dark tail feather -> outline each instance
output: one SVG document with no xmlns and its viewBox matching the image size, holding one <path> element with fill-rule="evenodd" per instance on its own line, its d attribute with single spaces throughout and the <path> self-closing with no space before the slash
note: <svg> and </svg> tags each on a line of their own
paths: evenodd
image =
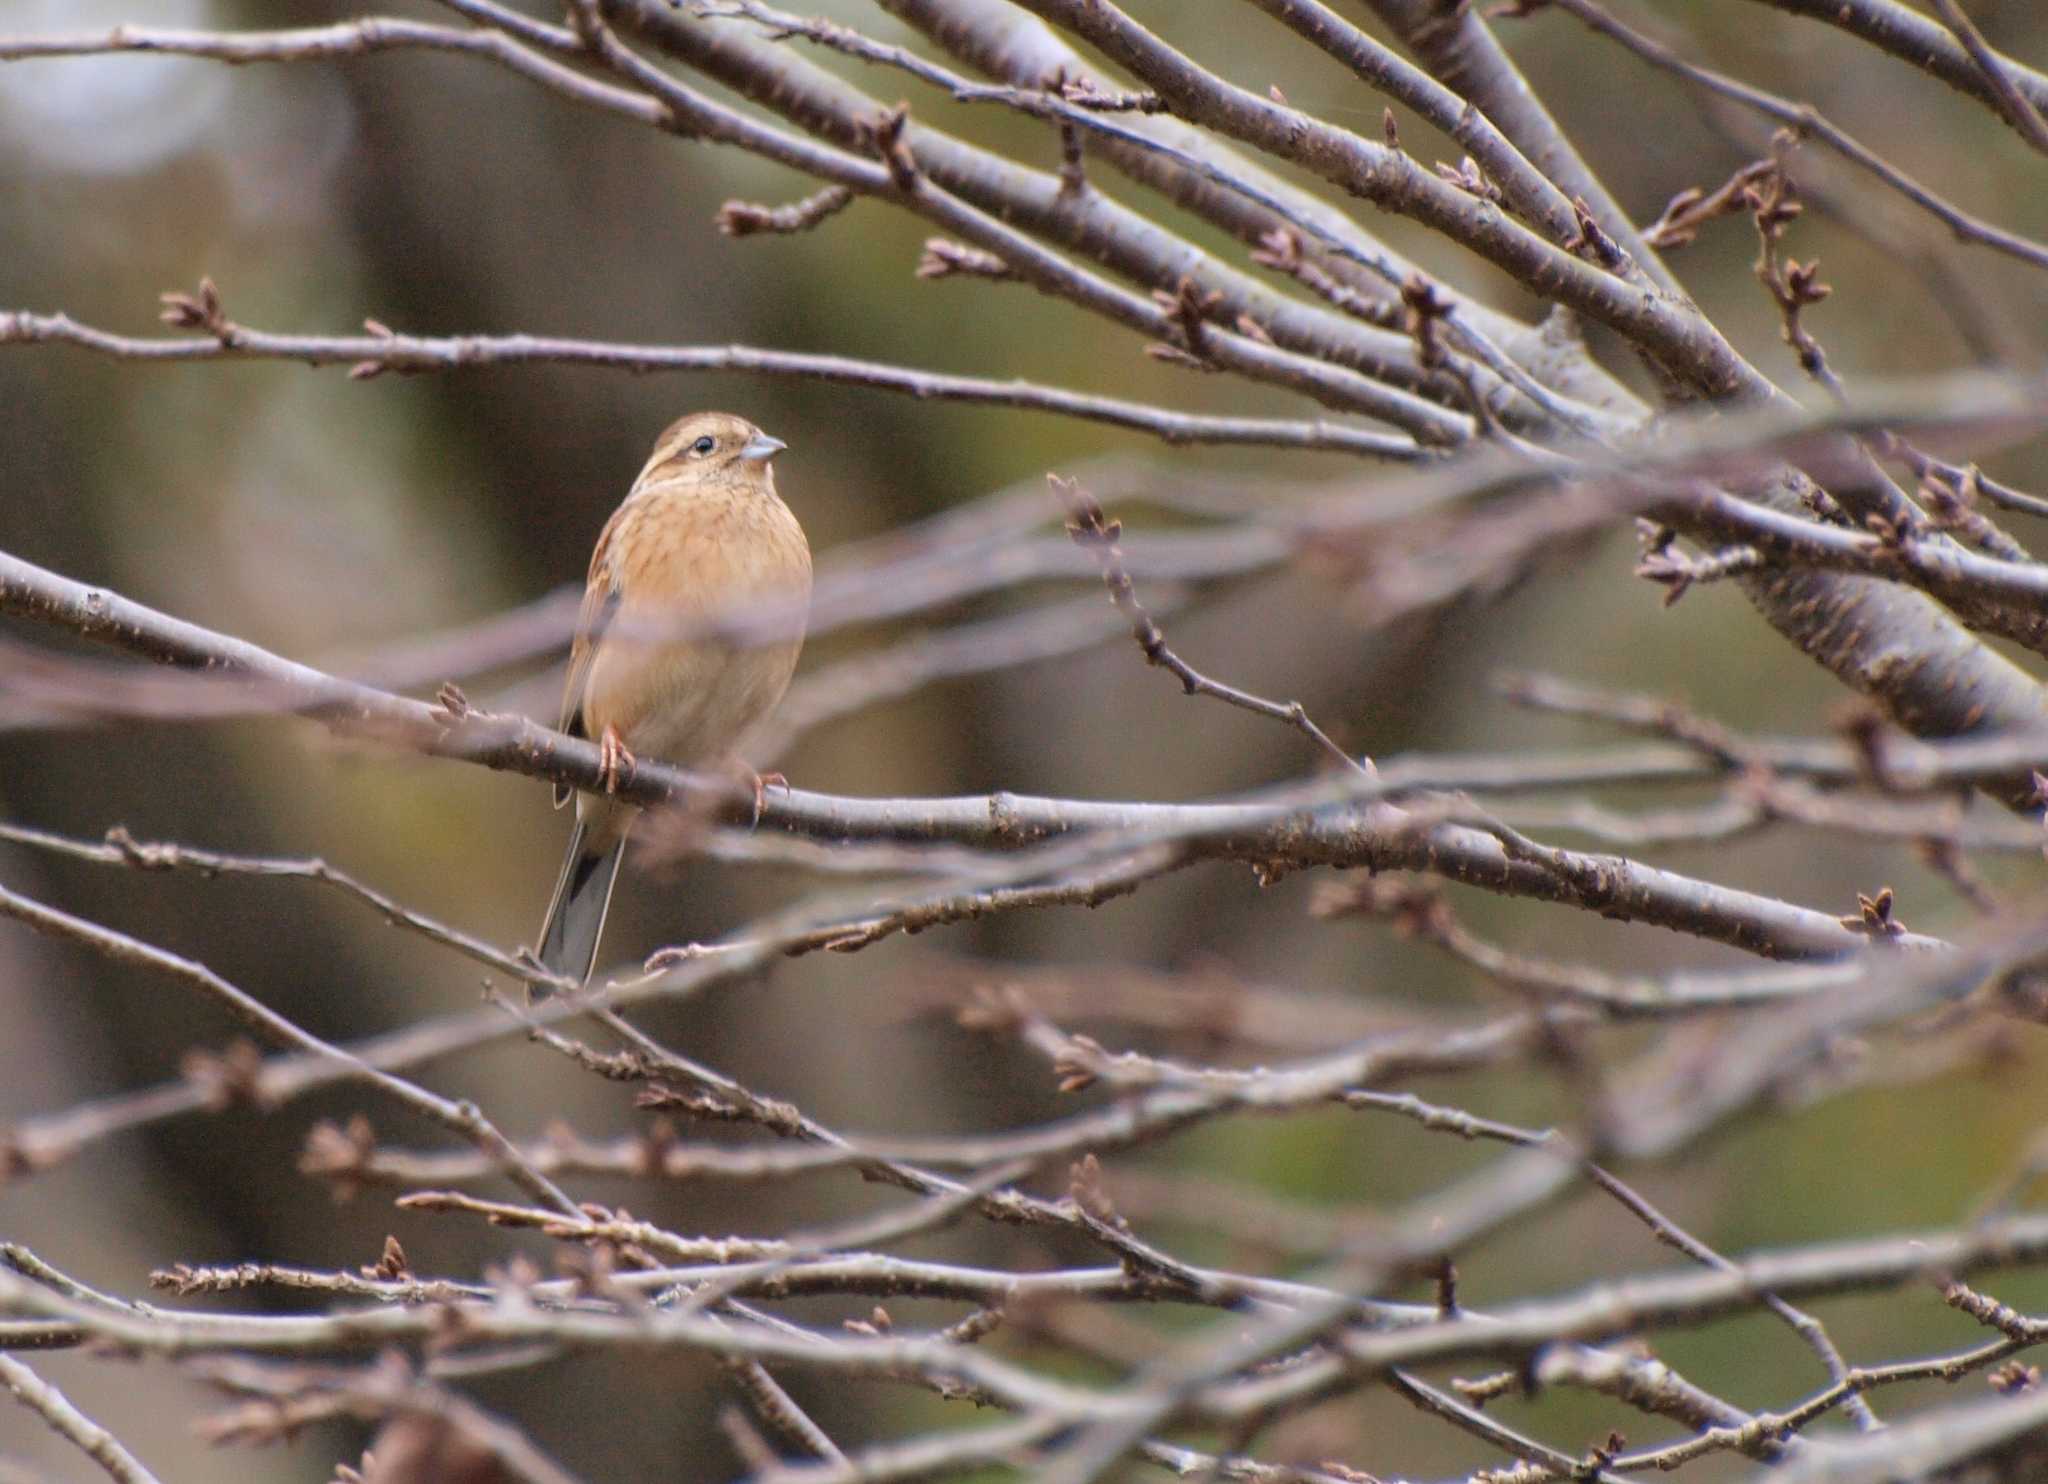
<svg viewBox="0 0 2048 1484">
<path fill-rule="evenodd" d="M 593 852 L 586 848 L 587 827 L 580 819 L 575 827 L 558 881 L 542 927 L 536 954 L 543 967 L 583 984 L 591 975 L 626 842 L 624 833 L 607 847 Z M 546 985 L 531 986 L 531 998 L 538 1000 L 550 993 Z"/>
</svg>

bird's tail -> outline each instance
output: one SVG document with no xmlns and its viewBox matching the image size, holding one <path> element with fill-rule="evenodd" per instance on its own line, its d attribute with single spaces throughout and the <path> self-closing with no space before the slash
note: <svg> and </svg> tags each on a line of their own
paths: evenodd
<svg viewBox="0 0 2048 1484">
<path fill-rule="evenodd" d="M 575 825 L 558 881 L 541 930 L 535 954 L 543 967 L 583 984 L 591 975 L 626 843 L 626 831 L 620 830 L 605 844 L 592 849 L 590 824 L 579 818 Z M 531 986 L 532 999 L 544 998 L 549 991 L 545 985 Z"/>
</svg>

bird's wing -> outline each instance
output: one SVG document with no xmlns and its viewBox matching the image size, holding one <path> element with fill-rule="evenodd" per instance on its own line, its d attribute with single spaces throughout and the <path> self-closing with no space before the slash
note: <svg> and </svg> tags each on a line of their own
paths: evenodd
<svg viewBox="0 0 2048 1484">
<path fill-rule="evenodd" d="M 621 603 L 620 573 L 612 552 L 614 535 L 625 512 L 623 507 L 606 523 L 594 551 L 573 640 L 558 729 L 572 736 L 589 737 L 584 715 L 584 703 L 592 666 L 601 640 L 615 618 Z M 567 803 L 574 791 L 566 785 L 557 784 L 553 793 L 556 808 Z"/>
</svg>

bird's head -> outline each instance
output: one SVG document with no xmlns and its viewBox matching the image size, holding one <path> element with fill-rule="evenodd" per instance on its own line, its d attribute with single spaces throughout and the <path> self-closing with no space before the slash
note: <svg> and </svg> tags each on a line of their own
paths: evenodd
<svg viewBox="0 0 2048 1484">
<path fill-rule="evenodd" d="M 642 471 L 638 482 L 675 479 L 712 484 L 755 482 L 772 485 L 768 464 L 786 445 L 740 417 L 719 411 L 688 414 L 670 425 L 657 440 L 652 454 Z"/>
</svg>

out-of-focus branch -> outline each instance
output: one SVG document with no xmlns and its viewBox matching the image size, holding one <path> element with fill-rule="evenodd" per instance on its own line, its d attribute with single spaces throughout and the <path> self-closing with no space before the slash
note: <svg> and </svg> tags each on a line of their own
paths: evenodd
<svg viewBox="0 0 2048 1484">
<path fill-rule="evenodd" d="M 1691 84 L 1756 111 L 1803 136 L 1810 137 L 1939 220 L 1962 241 L 1985 246 L 2037 268 L 2048 267 L 2048 246 L 1975 217 L 1909 176 L 1807 104 L 1795 102 L 1686 60 L 1671 48 L 1621 23 L 1592 0 L 1544 0 L 1544 4 L 1561 8 L 1647 62 Z"/>
<path fill-rule="evenodd" d="M 2045 708 L 2038 687 L 1920 601 L 1834 574 L 1766 574 L 1744 582 L 1745 590 L 1781 632 L 1850 685 L 1882 698 L 1891 713 L 1923 733 L 1946 734 L 1986 727 L 2030 726 Z M 615 48 L 606 55 L 642 86 L 653 88 L 670 110 L 660 121 L 749 149 L 852 188 L 900 199 L 949 226 L 957 226 L 982 247 L 1020 253 L 1045 286 L 1156 334 L 1161 310 L 1059 263 L 984 214 L 897 178 L 884 167 L 786 135 L 704 100 L 626 53 L 599 31 L 595 40 Z M 1165 55 L 1112 11 L 1090 13 L 1129 44 L 1224 112 L 1248 99 L 1249 116 L 1267 130 L 1299 115 L 1225 86 L 1169 51 Z M 1841 469 L 1859 507 L 1898 510 L 1903 500 L 1869 470 Z M 1246 368 L 1288 373 L 1257 346 L 1239 346 L 1229 333 L 1211 337 Z M 580 54 L 587 42 L 528 21 L 514 28 L 533 43 Z M 1753 371 L 1732 369 L 1711 388 L 1714 395 L 1770 396 Z M 1558 254 L 1568 284 L 1582 281 L 1581 269 L 1621 292 L 1620 281 L 1574 258 Z M 1709 327 L 1696 345 L 1695 371 L 1714 362 L 1725 348 Z M 1415 187 L 1432 201 L 1439 186 L 1459 198 L 1463 214 L 1483 204 L 1433 177 Z M 1317 218 L 1316 232 L 1329 234 L 1336 250 L 1353 250 L 1341 226 Z M 1680 311 L 1628 295 L 1631 311 L 1656 316 Z M 1998 791 L 2015 806 L 2028 797 L 2026 780 L 2015 780 Z M 635 17 L 658 29 L 661 7 L 627 6 Z M 869 138 L 873 118 L 843 120 L 858 140 Z M 1903 648 L 1922 656 L 1925 663 L 1900 667 L 1894 659 Z M 1298 356 L 1287 365 L 1300 372 L 1312 359 Z M 1939 686 L 1922 683 L 1930 674 L 1942 677 Z M 1683 325 L 1665 326 L 1684 340 Z M 920 169 L 913 154 L 901 162 Z"/>
<path fill-rule="evenodd" d="M 329 25 L 294 29 L 217 32 L 124 25 L 109 30 L 34 36 L 0 36 L 0 63 L 50 58 L 118 54 L 172 55 L 211 59 L 235 65 L 348 59 L 395 51 L 426 50 L 472 55 L 505 67 L 577 103 L 658 127 L 662 121 L 659 106 L 629 90 L 613 87 L 538 54 L 507 33 L 492 29 L 467 30 L 392 17 L 372 17 Z"/>
<path fill-rule="evenodd" d="M 39 1376 L 33 1369 L 9 1355 L 0 1352 L 0 1385 L 21 1404 L 36 1413 L 56 1432 L 75 1445 L 109 1477 L 121 1484 L 158 1484 L 157 1478 L 110 1433 L 75 1407 L 60 1390 Z"/>
<path fill-rule="evenodd" d="M 2048 153 L 2048 122 L 2044 122 L 2041 112 L 2020 89 L 2006 63 L 1989 45 L 1983 34 L 1954 0 L 1932 0 L 1937 13 L 1967 52 L 1996 99 L 2001 112 L 2024 140 L 2038 152 Z"/>
<path fill-rule="evenodd" d="M 1881 699 L 1889 712 L 1923 735 L 2030 728 L 2048 718 L 2048 700 L 2030 678 L 1973 638 L 1924 599 L 1852 576 L 1799 571 L 1757 573 L 1743 584 L 1775 627 L 1846 682 Z M 175 358 L 251 353 L 247 333 L 237 326 L 239 350 L 224 347 L 215 339 L 128 342 L 61 322 L 71 340 L 113 353 L 168 354 Z M 1421 450 L 1374 433 L 1302 423 L 1291 427 L 1298 446 L 1352 445 L 1355 450 L 1414 456 Z M 1529 478 L 1529 470 L 1479 459 L 1445 472 L 1451 484 L 1417 489 L 1414 496 L 1440 500 L 1459 489 L 1478 489 L 1507 478 Z M 448 369 L 489 351 L 492 343 L 457 339 L 410 343 L 420 354 L 400 362 L 416 369 Z M 388 350 L 375 340 L 328 342 L 274 336 L 273 354 L 290 358 L 325 343 L 336 360 Z M 1873 413 L 1848 409 L 1829 418 L 1800 417 L 1790 434 L 1774 431 L 1770 439 L 1799 438 L 1806 428 L 1859 428 Z M 1995 422 L 2012 416 L 2011 397 L 1976 388 L 1970 395 L 1971 417 Z M 1180 435 L 1249 432 L 1240 421 L 1175 423 L 1170 425 Z M 2022 775 L 1996 782 L 2000 797 L 2017 806 L 2031 796 L 2031 778 Z M 1678 451 L 1647 458 L 1647 466 L 1682 467 L 1701 451 L 1683 440 Z M 561 344 L 512 337 L 515 356 L 543 353 Z M 10 329 L 39 322 L 18 315 L 0 317 L 0 344 Z M 1645 454 L 1612 460 L 1614 474 L 1645 466 Z M 1901 645 L 1925 657 L 1924 664 L 1903 667 L 1894 662 Z M 1400 491 L 1381 491 L 1368 508 L 1398 508 Z M 1758 435 L 1745 430 L 1738 441 L 1745 460 L 1755 457 Z M 602 363 L 617 349 L 575 352 Z M 1253 421 L 1254 436 L 1263 438 L 1276 430 Z M 1781 420 L 1765 412 L 1764 425 L 1777 429 Z M 1317 517 L 1311 528 L 1328 530 L 1328 517 Z"/>
<path fill-rule="evenodd" d="M 1897 59 L 2002 112 L 1999 97 L 1981 68 L 1950 32 L 1926 16 L 1892 0 L 1758 0 L 1783 11 L 1822 22 L 1869 43 Z M 2000 54 L 1996 60 L 2007 79 L 2036 109 L 2048 111 L 2048 75 Z"/>
<path fill-rule="evenodd" d="M 1347 1388 L 1395 1366 L 1482 1358 L 1513 1359 L 1557 1341 L 1590 1340 L 1633 1329 L 1685 1326 L 1755 1310 L 1771 1292 L 1793 1299 L 1894 1289 L 1920 1282 L 1930 1270 L 1963 1275 L 2048 1262 L 2048 1218 L 2023 1216 L 1972 1229 L 1806 1247 L 1740 1258 L 1726 1271 L 1686 1268 L 1464 1315 L 1333 1337 L 1333 1352 L 1273 1374 L 1210 1388 L 1195 1401 L 1191 1415 L 1223 1422 L 1252 1415 L 1262 1407 Z M 464 1310 L 466 1345 L 554 1340 L 739 1354 L 849 1376 L 885 1376 L 903 1370 L 961 1376 L 1014 1404 L 1073 1419 L 1114 1415 L 1115 1399 L 1040 1377 L 969 1349 L 922 1340 L 850 1337 L 828 1346 L 756 1325 L 716 1325 L 691 1315 L 660 1311 L 631 1316 L 587 1309 L 552 1311 L 497 1305 Z M 278 1356 L 318 1356 L 433 1336 L 446 1321 L 431 1309 L 397 1307 L 323 1315 L 271 1315 L 113 1308 L 78 1301 L 9 1271 L 0 1271 L 0 1304 L 156 1355 L 240 1352 Z"/>
<path fill-rule="evenodd" d="M 579 987 L 529 961 L 416 911 L 323 860 L 241 856 L 179 844 L 136 841 L 124 828 L 112 828 L 103 842 L 80 841 L 0 822 L 0 840 L 110 865 L 124 865 L 139 871 L 193 871 L 207 876 L 240 875 L 269 878 L 294 878 L 324 884 L 361 903 L 390 921 L 519 981 L 565 990 Z"/>
<path fill-rule="evenodd" d="M 540 1450 L 516 1425 L 475 1405 L 391 1352 L 370 1365 L 355 1367 L 262 1364 L 230 1356 L 211 1358 L 193 1367 L 206 1381 L 246 1400 L 236 1407 L 203 1420 L 198 1430 L 213 1443 L 270 1442 L 290 1437 L 297 1428 L 334 1416 L 404 1419 L 378 1436 L 370 1484 L 389 1476 L 421 1482 L 445 1477 L 477 1478 L 470 1470 L 495 1463 L 505 1484 L 580 1484 L 577 1478 Z M 425 1449 L 425 1457 L 411 1457 L 413 1448 Z"/>
<path fill-rule="evenodd" d="M 1953 1479 L 1950 1468 L 1989 1453 L 2048 1424 L 2048 1390 L 2036 1385 L 2029 1396 L 1990 1398 L 1943 1408 L 1931 1416 L 1904 1421 L 1882 1433 L 1852 1440 L 1817 1443 L 1806 1458 L 1779 1468 L 1749 1475 L 1750 1484 L 1879 1484 L 1903 1477 Z M 1980 1473 L 1964 1477 L 2016 1484 L 2033 1473 L 2024 1474 Z"/>
<path fill-rule="evenodd" d="M 52 936 L 81 945 L 115 961 L 142 967 L 168 976 L 198 991 L 266 1039 L 341 1064 L 349 1075 L 376 1086 L 406 1106 L 489 1153 L 508 1177 L 533 1196 L 571 1212 L 575 1205 L 546 1176 L 535 1170 L 474 1104 L 444 1098 L 394 1074 L 356 1059 L 343 1049 L 321 1039 L 261 1003 L 206 966 L 0 887 L 0 914 Z"/>
<path fill-rule="evenodd" d="M 776 790 L 761 809 L 760 824 L 822 839 L 944 843 L 1013 852 L 1064 835 L 1107 832 L 1117 854 L 1173 843 L 1179 860 L 1241 859 L 1279 870 L 1322 864 L 1424 870 L 1488 890 L 1587 908 L 1609 917 L 1653 923 L 1777 957 L 1846 951 L 1859 941 L 1830 915 L 1630 862 L 1549 848 L 1533 854 L 1482 830 L 1454 824 L 1420 825 L 1396 809 L 1365 816 L 1342 806 L 1357 781 L 1266 804 L 1102 804 L 1001 794 L 971 799 L 867 800 Z M 169 664 L 207 669 L 270 693 L 279 711 L 308 715 L 346 732 L 593 791 L 608 787 L 597 746 L 517 718 L 454 712 L 346 682 L 0 554 L 0 612 L 19 613 Z M 610 782 L 623 796 L 650 806 L 718 796 L 717 818 L 752 818 L 752 792 L 643 761 L 625 783 Z"/>
</svg>

